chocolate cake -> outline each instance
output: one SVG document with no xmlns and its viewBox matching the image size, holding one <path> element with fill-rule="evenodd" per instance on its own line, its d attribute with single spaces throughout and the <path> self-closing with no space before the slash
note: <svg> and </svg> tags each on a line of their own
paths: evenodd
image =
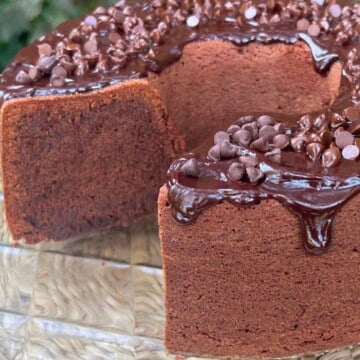
<svg viewBox="0 0 360 360">
<path fill-rule="evenodd" d="M 124 0 L 109 8 L 99 7 L 90 15 L 63 24 L 21 51 L 0 77 L 1 109 L 1 160 L 6 219 L 14 240 L 31 243 L 64 239 L 116 226 L 125 226 L 135 219 L 155 211 L 158 189 L 166 180 L 166 170 L 175 157 L 182 156 L 170 166 L 167 184 L 160 191 L 159 216 L 166 283 L 166 346 L 170 352 L 184 354 L 280 356 L 326 349 L 358 342 L 360 329 L 358 264 L 360 167 L 359 161 L 360 101 L 360 5 L 350 2 L 281 0 L 253 1 L 187 0 L 153 0 L 128 5 Z M 204 154 L 215 132 L 214 145 Z"/>
<path fill-rule="evenodd" d="M 358 220 L 360 213 L 360 127 L 359 84 L 360 77 L 359 36 L 360 6 L 354 4 L 288 2 L 279 13 L 280 24 L 275 27 L 290 42 L 293 35 L 297 40 L 290 48 L 295 49 L 299 41 L 305 43 L 310 49 L 315 67 L 328 85 L 327 101 L 321 99 L 297 77 L 288 72 L 284 63 L 277 63 L 283 72 L 276 76 L 262 96 L 256 95 L 258 103 L 214 134 L 213 144 L 206 143 L 189 153 L 178 158 L 169 168 L 167 184 L 160 191 L 158 207 L 166 290 L 166 317 L 165 344 L 169 352 L 182 355 L 207 355 L 219 357 L 252 356 L 263 358 L 313 353 L 358 343 L 360 338 L 360 301 L 359 254 L 360 226 Z M 292 111 L 281 107 L 262 109 L 261 105 L 270 92 L 282 98 L 270 85 L 282 87 L 290 79 L 291 85 L 310 93 L 315 105 L 308 111 Z M 269 24 L 261 22 L 262 14 L 256 7 L 258 39 Z M 302 95 L 293 98 L 290 106 L 301 104 L 299 108 L 306 109 Z M 303 8 L 301 15 L 294 15 L 293 9 Z M 271 12 L 267 2 L 265 13 Z M 350 32 L 344 36 L 345 27 Z"/>
<path fill-rule="evenodd" d="M 242 114 L 254 111 L 289 114 L 312 112 L 332 105 L 340 92 L 345 89 L 341 75 L 341 61 L 346 58 L 347 82 L 358 71 L 356 46 L 358 19 L 358 5 L 333 5 L 292 1 L 288 3 L 274 1 L 254 3 L 247 1 L 162 1 L 155 0 L 128 5 L 124 0 L 109 8 L 99 7 L 92 14 L 61 25 L 21 51 L 0 76 L 1 112 L 1 159 L 6 219 L 14 240 L 31 243 L 64 239 L 116 226 L 127 226 L 134 218 L 155 212 L 158 189 L 166 181 L 165 171 L 176 156 L 199 146 L 214 132 Z M 342 104 L 349 103 L 353 94 L 341 94 Z"/>
</svg>

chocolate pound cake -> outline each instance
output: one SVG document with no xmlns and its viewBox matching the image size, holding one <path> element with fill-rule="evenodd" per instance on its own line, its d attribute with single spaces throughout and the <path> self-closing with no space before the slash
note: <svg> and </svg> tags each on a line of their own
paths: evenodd
<svg viewBox="0 0 360 360">
<path fill-rule="evenodd" d="M 318 102 L 318 108 L 302 114 L 254 108 L 244 113 L 222 131 L 216 132 L 212 144 L 203 145 L 191 153 L 182 156 L 171 165 L 166 185 L 160 191 L 158 209 L 166 289 L 166 317 L 165 344 L 169 352 L 182 355 L 207 355 L 219 357 L 248 356 L 263 358 L 308 354 L 358 343 L 360 338 L 360 278 L 358 274 L 360 230 L 360 125 L 359 88 L 360 72 L 358 51 L 359 41 L 359 4 L 350 4 L 288 2 L 279 14 L 283 37 L 291 34 L 309 46 L 316 70 L 332 69 L 327 78 L 331 84 L 340 84 L 335 99 L 331 98 L 328 104 Z M 301 77 L 291 79 L 292 86 L 303 88 Z M 268 24 L 262 25 L 259 17 L 257 31 L 267 29 Z M 302 15 L 293 15 L 294 7 L 303 11 Z"/>
<path fill-rule="evenodd" d="M 210 1 L 159 1 L 153 0 L 128 5 L 124 0 L 109 8 L 99 7 L 90 15 L 61 25 L 20 52 L 0 76 L 1 112 L 1 162 L 7 223 L 15 241 L 37 242 L 64 239 L 115 226 L 125 226 L 138 217 L 155 211 L 158 190 L 166 178 L 166 169 L 177 155 L 200 146 L 214 132 L 242 114 L 255 111 L 288 114 L 301 114 L 327 108 L 334 103 L 343 87 L 341 73 L 342 59 L 346 58 L 347 76 L 350 80 L 357 68 L 357 40 L 358 5 L 325 5 L 292 1 L 288 2 Z M 357 93 L 352 94 L 340 95 L 346 103 Z M 325 47 L 333 43 L 331 51 Z"/>
</svg>

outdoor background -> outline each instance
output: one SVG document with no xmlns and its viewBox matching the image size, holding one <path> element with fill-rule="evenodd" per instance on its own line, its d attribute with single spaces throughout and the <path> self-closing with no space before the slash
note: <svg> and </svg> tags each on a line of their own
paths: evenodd
<svg viewBox="0 0 360 360">
<path fill-rule="evenodd" d="M 0 73 L 4 67 L 22 47 L 45 33 L 60 23 L 70 18 L 77 17 L 93 9 L 98 5 L 113 4 L 117 0 L 0 0 Z"/>
</svg>

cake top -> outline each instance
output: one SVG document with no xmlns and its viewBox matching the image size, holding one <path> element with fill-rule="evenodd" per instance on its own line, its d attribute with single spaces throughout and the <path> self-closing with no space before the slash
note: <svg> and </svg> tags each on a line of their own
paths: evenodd
<svg viewBox="0 0 360 360">
<path fill-rule="evenodd" d="M 189 154 L 174 162 L 169 171 L 168 177 L 169 199 L 175 219 L 181 223 L 188 224 L 194 222 L 201 211 L 220 202 L 228 201 L 238 206 L 253 205 L 267 199 L 277 199 L 300 217 L 303 230 L 304 246 L 312 254 L 321 254 L 328 248 L 331 240 L 333 220 L 337 211 L 352 198 L 360 193 L 360 121 L 359 108 L 346 109 L 344 118 L 333 113 L 321 114 L 317 116 L 306 115 L 300 118 L 296 127 L 288 127 L 286 122 L 282 122 L 280 115 L 243 116 L 226 130 L 217 132 L 214 137 L 214 145 L 210 147 L 206 156 Z"/>
<path fill-rule="evenodd" d="M 212 0 L 154 0 L 139 2 L 129 6 L 124 0 L 108 8 L 98 7 L 92 14 L 63 24 L 22 50 L 14 60 L 5 70 L 0 78 L 0 89 L 4 94 L 5 100 L 14 97 L 55 94 L 74 93 L 93 90 L 131 78 L 145 77 L 148 72 L 158 72 L 181 57 L 183 47 L 190 42 L 200 40 L 224 39 L 240 46 L 252 41 L 267 43 L 276 41 L 292 43 L 298 40 L 306 41 L 311 47 L 317 69 L 322 72 L 336 58 L 330 54 L 335 54 L 342 59 L 350 75 L 354 72 L 359 72 L 358 59 L 360 5 L 322 0 L 305 1 L 301 0 L 274 0 L 260 1 L 234 0 L 230 1 Z M 322 48 L 325 52 L 319 51 L 317 44 Z"/>
</svg>

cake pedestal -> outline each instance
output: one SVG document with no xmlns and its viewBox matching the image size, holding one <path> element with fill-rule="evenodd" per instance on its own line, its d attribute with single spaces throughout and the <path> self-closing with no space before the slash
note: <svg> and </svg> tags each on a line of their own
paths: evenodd
<svg viewBox="0 0 360 360">
<path fill-rule="evenodd" d="M 12 248 L 3 218 L 3 203 L 1 195 L 0 204 L 1 221 L 0 226 L 0 359 L 8 360 L 37 359 L 65 359 L 69 360 L 86 359 L 152 360 L 169 359 L 176 360 L 175 356 L 166 355 L 163 347 L 164 307 L 164 292 L 159 241 L 155 219 L 151 218 L 139 221 L 125 231 L 115 231 L 89 236 L 75 240 L 29 247 Z M 348 360 L 360 358 L 360 347 L 353 346 L 348 348 L 314 356 L 294 357 L 290 359 Z"/>
</svg>

